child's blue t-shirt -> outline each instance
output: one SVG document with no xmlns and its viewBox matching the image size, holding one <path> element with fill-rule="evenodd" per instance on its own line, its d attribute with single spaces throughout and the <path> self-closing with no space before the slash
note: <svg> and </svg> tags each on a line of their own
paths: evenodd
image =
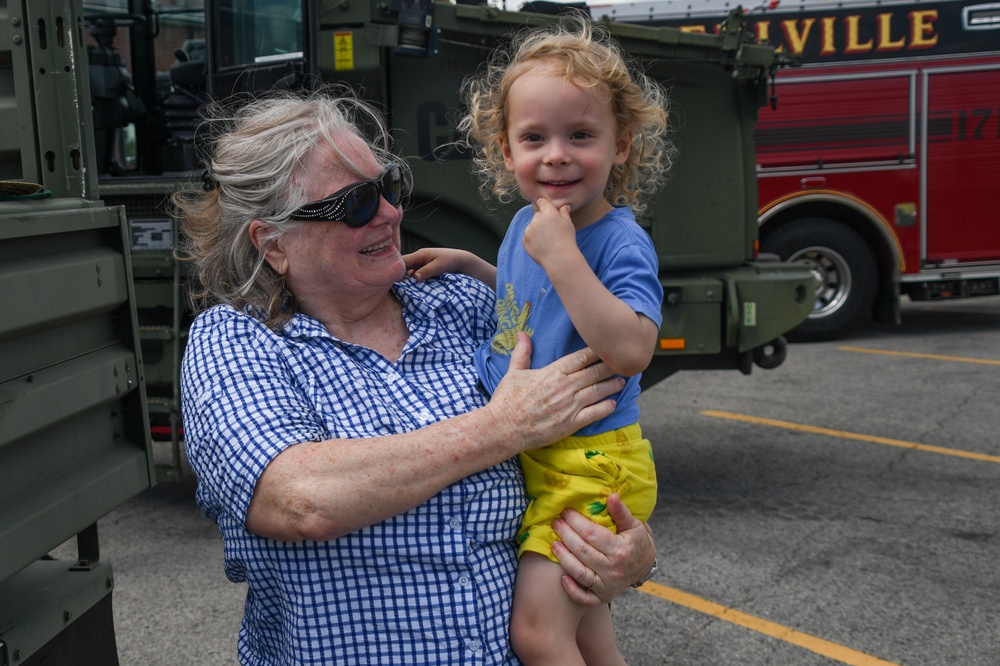
<svg viewBox="0 0 1000 666">
<path fill-rule="evenodd" d="M 532 367 L 540 368 L 563 356 L 586 346 L 574 327 L 565 308 L 542 267 L 529 257 L 523 246 L 523 235 L 534 214 L 530 205 L 516 213 L 500 247 L 497 264 L 497 332 L 477 350 L 475 361 L 482 384 L 492 394 L 509 367 L 510 355 L 520 329 L 528 332 L 532 340 Z M 663 292 L 658 276 L 657 256 L 649 234 L 638 225 L 629 206 L 615 208 L 599 221 L 577 232 L 577 245 L 599 279 L 614 295 L 659 326 L 662 322 L 661 308 Z M 622 427 L 638 421 L 639 375 L 627 378 L 625 388 L 615 398 L 618 404 L 613 414 L 578 431 L 577 435 L 590 435 Z"/>
</svg>

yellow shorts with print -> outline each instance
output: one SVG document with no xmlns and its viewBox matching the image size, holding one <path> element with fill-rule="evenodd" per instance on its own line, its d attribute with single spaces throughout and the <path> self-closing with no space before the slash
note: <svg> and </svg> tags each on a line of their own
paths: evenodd
<svg viewBox="0 0 1000 666">
<path fill-rule="evenodd" d="M 607 510 L 607 497 L 617 492 L 630 512 L 641 521 L 647 521 L 656 503 L 657 487 L 655 469 L 650 442 L 643 438 L 639 424 L 633 424 L 619 429 L 590 436 L 571 436 L 541 449 L 525 452 L 519 456 L 524 476 L 529 503 L 518 535 L 519 557 L 528 551 L 539 553 L 556 562 L 550 545 L 558 539 L 550 524 L 567 508 L 573 509 L 615 532 L 615 525 Z"/>
</svg>

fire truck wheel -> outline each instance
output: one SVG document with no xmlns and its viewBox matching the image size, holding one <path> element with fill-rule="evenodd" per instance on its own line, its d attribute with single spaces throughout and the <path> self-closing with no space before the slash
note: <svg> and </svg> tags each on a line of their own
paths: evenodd
<svg viewBox="0 0 1000 666">
<path fill-rule="evenodd" d="M 844 224 L 828 218 L 805 218 L 785 223 L 762 239 L 762 251 L 778 254 L 783 260 L 808 264 L 814 276 L 816 299 L 813 310 L 805 321 L 785 337 L 792 341 L 809 341 L 832 340 L 840 338 L 861 320 L 870 316 L 878 286 L 878 270 L 873 252 L 859 234 Z"/>
</svg>

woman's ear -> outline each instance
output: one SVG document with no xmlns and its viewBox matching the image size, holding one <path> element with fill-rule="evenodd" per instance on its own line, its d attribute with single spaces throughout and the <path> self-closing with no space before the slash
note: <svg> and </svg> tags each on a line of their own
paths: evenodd
<svg viewBox="0 0 1000 666">
<path fill-rule="evenodd" d="M 260 220 L 253 220 L 248 227 L 248 233 L 253 244 L 258 250 L 263 252 L 265 260 L 277 274 L 284 275 L 288 270 L 287 256 L 283 248 L 280 237 L 269 241 L 268 237 L 273 231 L 273 227 Z"/>
</svg>

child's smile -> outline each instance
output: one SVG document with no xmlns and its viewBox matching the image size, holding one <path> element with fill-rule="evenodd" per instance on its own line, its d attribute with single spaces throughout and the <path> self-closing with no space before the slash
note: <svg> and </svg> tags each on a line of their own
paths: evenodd
<svg viewBox="0 0 1000 666">
<path fill-rule="evenodd" d="M 521 194 L 532 203 L 544 197 L 558 207 L 569 205 L 575 228 L 580 229 L 602 218 L 612 208 L 604 194 L 611 168 L 624 162 L 628 155 L 629 143 L 621 139 L 606 87 L 581 87 L 550 68 L 543 67 L 520 76 L 511 86 L 507 102 L 508 129 L 503 147 L 506 167 L 514 172 Z"/>
</svg>

